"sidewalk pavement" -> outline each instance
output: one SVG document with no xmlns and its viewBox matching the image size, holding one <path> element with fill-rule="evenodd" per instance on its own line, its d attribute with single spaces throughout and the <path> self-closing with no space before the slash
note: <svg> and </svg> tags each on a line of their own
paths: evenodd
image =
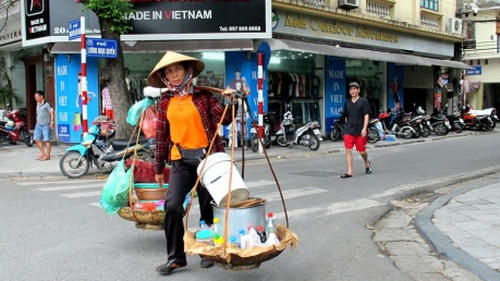
<svg viewBox="0 0 500 281">
<path fill-rule="evenodd" d="M 500 280 L 500 196 L 498 192 L 500 181 L 489 185 L 469 188 L 445 195 L 437 199 L 417 215 L 414 222 L 416 228 L 438 254 L 456 262 L 465 269 L 473 273 L 483 280 Z M 0 172 L 0 180 L 11 179 L 22 177 L 64 177 L 59 169 L 59 160 L 69 146 L 61 144 L 52 146 L 52 155 L 50 160 L 44 161 L 35 160 L 38 156 L 38 150 L 35 146 L 30 148 L 22 143 L 15 145 L 5 144 L 0 147 L 0 164 L 3 168 Z M 301 146 L 295 146 L 291 149 L 274 146 L 266 151 L 269 158 L 299 158 L 343 152 L 343 141 L 332 142 L 326 138 L 321 144 L 319 151 L 313 151 Z M 465 131 L 460 134 L 451 133 L 444 137 L 432 136 L 425 138 L 411 139 L 407 140 L 399 138 L 394 142 L 380 141 L 375 144 L 368 144 L 369 148 L 376 148 L 437 140 L 444 138 L 466 136 L 474 133 L 470 131 Z M 265 159 L 264 153 L 254 153 L 249 149 L 245 149 L 244 156 L 246 160 L 259 159 Z M 235 148 L 235 160 L 241 160 L 243 154 L 240 148 Z M 90 170 L 89 174 L 100 174 L 95 168 Z"/>
</svg>

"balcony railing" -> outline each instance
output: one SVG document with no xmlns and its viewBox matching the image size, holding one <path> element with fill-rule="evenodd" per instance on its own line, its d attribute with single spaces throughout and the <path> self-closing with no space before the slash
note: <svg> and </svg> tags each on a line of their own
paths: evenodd
<svg viewBox="0 0 500 281">
<path fill-rule="evenodd" d="M 389 18 L 390 17 L 391 5 L 384 4 L 376 2 L 368 1 L 367 0 L 366 7 L 366 11 L 368 14 L 377 15 L 377 16 Z"/>
</svg>

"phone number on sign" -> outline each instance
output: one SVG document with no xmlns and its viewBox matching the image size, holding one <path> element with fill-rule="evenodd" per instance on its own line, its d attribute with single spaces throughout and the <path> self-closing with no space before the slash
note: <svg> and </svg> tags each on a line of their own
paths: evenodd
<svg viewBox="0 0 500 281">
<path fill-rule="evenodd" d="M 221 32 L 249 32 L 261 31 L 261 26 L 221 26 L 219 27 Z"/>
</svg>

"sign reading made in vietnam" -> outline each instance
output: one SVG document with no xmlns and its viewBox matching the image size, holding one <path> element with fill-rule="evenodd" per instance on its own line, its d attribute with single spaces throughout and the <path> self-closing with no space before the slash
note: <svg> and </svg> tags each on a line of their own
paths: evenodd
<svg viewBox="0 0 500 281">
<path fill-rule="evenodd" d="M 265 0 L 198 0 L 194 1 L 174 0 L 130 0 L 134 7 L 134 11 L 127 16 L 133 30 L 120 38 L 124 40 L 136 41 L 155 40 L 186 40 L 209 39 L 243 39 L 272 38 L 271 17 L 271 1 Z M 29 46 L 55 42 L 67 42 L 69 35 L 68 23 L 81 16 L 86 17 L 86 35 L 99 36 L 100 30 L 97 16 L 91 11 L 85 9 L 79 1 L 61 0 L 31 0 L 29 1 L 21 1 L 21 10 L 23 31 L 23 46 Z"/>
</svg>

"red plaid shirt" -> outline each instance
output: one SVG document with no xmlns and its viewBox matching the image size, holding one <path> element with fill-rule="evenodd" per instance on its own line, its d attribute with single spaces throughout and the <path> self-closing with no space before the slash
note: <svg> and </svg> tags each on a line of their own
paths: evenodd
<svg viewBox="0 0 500 281">
<path fill-rule="evenodd" d="M 192 101 L 199 111 L 207 134 L 208 139 L 210 142 L 215 134 L 216 134 L 215 142 L 212 148 L 212 152 L 225 152 L 219 135 L 217 129 L 218 124 L 221 120 L 224 108 L 220 101 L 216 98 L 210 92 L 194 87 Z M 156 143 L 154 167 L 155 174 L 162 174 L 166 162 L 170 162 L 170 152 L 172 145 L 170 134 L 170 127 L 169 122 L 167 119 L 167 112 L 171 97 L 173 93 L 169 92 L 161 96 L 159 101 L 157 126 Z M 222 125 L 230 125 L 233 119 L 231 114 L 231 110 L 227 109 Z"/>
</svg>

